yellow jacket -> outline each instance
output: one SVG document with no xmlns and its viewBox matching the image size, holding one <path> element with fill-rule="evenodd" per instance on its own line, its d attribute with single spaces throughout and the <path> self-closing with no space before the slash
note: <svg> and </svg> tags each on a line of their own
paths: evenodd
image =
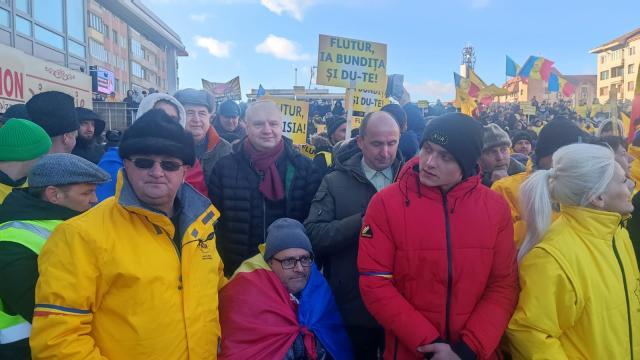
<svg viewBox="0 0 640 360">
<path fill-rule="evenodd" d="M 631 167 L 630 171 L 632 179 L 635 180 L 636 184 L 634 193 L 639 192 L 640 190 L 640 147 L 638 147 L 631 145 L 628 150 L 629 155 L 633 157 L 633 161 L 631 163 Z"/>
<path fill-rule="evenodd" d="M 209 201 L 186 184 L 181 187 L 177 196 L 181 204 L 180 225 L 181 252 L 173 242 L 174 226 L 168 216 L 144 207 L 137 199 L 122 170 L 118 177 L 116 196 L 104 201 L 89 211 L 58 226 L 45 245 L 38 260 L 40 276 L 36 289 L 36 305 L 30 342 L 34 359 L 217 359 L 218 338 L 221 334 L 218 312 L 218 290 L 224 285 L 223 266 L 216 249 L 216 240 L 213 227 L 220 214 Z"/>
<path fill-rule="evenodd" d="M 512 221 L 514 228 L 514 238 L 517 248 L 520 247 L 526 235 L 526 221 L 520 216 L 519 199 L 519 195 L 520 187 L 529 176 L 531 172 L 527 171 L 503 178 L 493 183 L 491 187 L 492 189 L 503 196 L 509 205 L 511 212 Z"/>
<path fill-rule="evenodd" d="M 577 207 L 562 207 L 560 215 L 540 242 L 520 263 L 520 279 L 521 291 L 518 305 L 507 329 L 507 337 L 509 349 L 514 359 L 640 359 L 640 277 L 634 252 L 627 232 L 621 225 L 622 219 L 619 214 Z"/>
<path fill-rule="evenodd" d="M 0 206 L 4 201 L 4 200 L 14 188 L 14 187 L 11 186 L 0 182 Z M 23 188 L 28 186 L 29 185 L 25 182 L 23 185 L 19 186 L 19 188 Z"/>
</svg>

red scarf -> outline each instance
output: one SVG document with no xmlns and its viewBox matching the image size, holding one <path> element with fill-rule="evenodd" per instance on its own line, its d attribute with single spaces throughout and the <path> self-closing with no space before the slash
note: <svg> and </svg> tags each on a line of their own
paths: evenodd
<svg viewBox="0 0 640 360">
<path fill-rule="evenodd" d="M 262 175 L 262 180 L 259 186 L 260 192 L 268 199 L 272 201 L 278 201 L 283 199 L 285 195 L 285 191 L 283 183 L 276 165 L 276 161 L 282 154 L 284 150 L 284 141 L 282 140 L 274 148 L 264 152 L 260 152 L 253 147 L 248 139 L 244 143 L 244 149 L 248 156 L 255 170 Z"/>
</svg>

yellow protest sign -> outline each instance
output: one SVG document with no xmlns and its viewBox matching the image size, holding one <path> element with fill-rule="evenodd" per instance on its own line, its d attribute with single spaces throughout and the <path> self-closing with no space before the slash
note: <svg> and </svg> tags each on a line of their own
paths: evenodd
<svg viewBox="0 0 640 360">
<path fill-rule="evenodd" d="M 317 76 L 317 84 L 355 89 L 378 90 L 382 91 L 386 90 L 387 80 L 386 68 L 387 60 L 387 45 L 373 42 L 325 35 L 319 35 L 318 71 Z"/>
<path fill-rule="evenodd" d="M 297 145 L 306 144 L 307 132 L 307 123 L 309 110 L 309 106 L 307 102 L 266 96 L 262 98 L 273 101 L 279 107 L 283 117 L 283 135 L 290 139 Z"/>
<path fill-rule="evenodd" d="M 426 100 L 420 100 L 417 102 L 417 106 L 420 108 L 424 109 L 429 107 L 429 102 Z"/>
<path fill-rule="evenodd" d="M 390 102 L 385 96 L 385 91 L 363 90 L 356 90 L 353 92 L 352 111 L 352 129 L 359 128 L 365 115 L 368 113 L 377 111 Z"/>
<path fill-rule="evenodd" d="M 575 108 L 576 113 L 582 117 L 585 118 L 587 117 L 588 108 L 587 105 L 577 105 Z"/>
<path fill-rule="evenodd" d="M 306 157 L 312 160 L 314 159 L 316 152 L 316 150 L 314 146 L 309 144 L 302 144 L 300 147 L 300 153 Z"/>
</svg>

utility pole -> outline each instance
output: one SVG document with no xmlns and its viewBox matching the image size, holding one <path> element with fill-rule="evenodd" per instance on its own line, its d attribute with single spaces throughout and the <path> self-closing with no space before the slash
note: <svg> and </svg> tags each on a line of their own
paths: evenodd
<svg viewBox="0 0 640 360">
<path fill-rule="evenodd" d="M 295 75 L 294 86 L 297 86 L 297 78 L 298 68 L 296 67 L 294 68 L 295 72 Z"/>
</svg>

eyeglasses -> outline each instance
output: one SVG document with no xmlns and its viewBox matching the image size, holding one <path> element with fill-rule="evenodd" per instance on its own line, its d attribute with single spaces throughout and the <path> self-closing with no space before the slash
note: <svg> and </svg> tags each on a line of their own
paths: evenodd
<svg viewBox="0 0 640 360">
<path fill-rule="evenodd" d="M 168 160 L 156 161 L 152 159 L 148 158 L 134 158 L 129 160 L 133 163 L 136 168 L 143 169 L 149 169 L 153 168 L 156 163 L 159 163 L 161 168 L 165 171 L 172 172 L 178 171 L 184 164 L 177 161 Z"/>
<path fill-rule="evenodd" d="M 299 261 L 301 265 L 303 267 L 311 267 L 312 264 L 314 259 L 313 256 L 301 256 L 303 257 L 296 258 L 290 257 L 292 258 L 278 259 L 274 257 L 272 259 L 279 262 L 284 270 L 294 269 Z"/>
</svg>

